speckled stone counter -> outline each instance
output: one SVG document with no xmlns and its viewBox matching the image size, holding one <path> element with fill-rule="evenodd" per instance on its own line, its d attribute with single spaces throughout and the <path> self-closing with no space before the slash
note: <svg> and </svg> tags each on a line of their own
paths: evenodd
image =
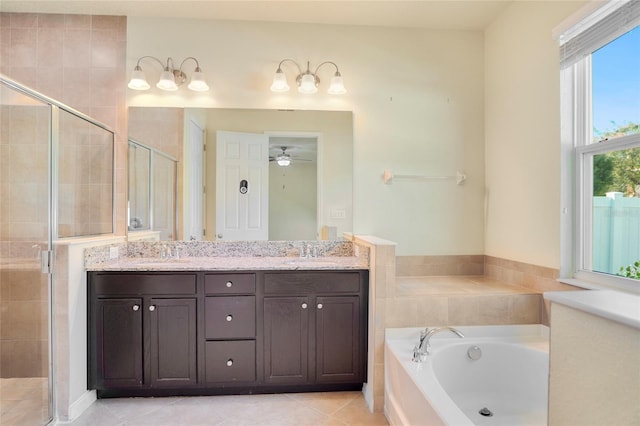
<svg viewBox="0 0 640 426">
<path fill-rule="evenodd" d="M 113 245 L 89 249 L 85 253 L 85 268 L 89 271 L 159 271 L 236 270 L 326 270 L 369 269 L 368 249 L 348 241 L 296 241 L 290 242 L 250 241 L 248 242 L 138 242 Z M 300 257 L 301 253 L 305 254 L 310 253 L 311 257 Z"/>
</svg>

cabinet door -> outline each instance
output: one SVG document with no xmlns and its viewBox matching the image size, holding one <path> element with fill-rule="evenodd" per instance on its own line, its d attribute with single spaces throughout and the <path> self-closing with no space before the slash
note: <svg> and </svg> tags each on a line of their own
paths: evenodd
<svg viewBox="0 0 640 426">
<path fill-rule="evenodd" d="M 149 352 L 150 382 L 152 387 L 168 387 L 193 385 L 197 382 L 196 365 L 197 354 L 196 333 L 196 299 L 165 299 L 153 298 L 145 309 L 148 315 L 150 348 Z"/>
<path fill-rule="evenodd" d="M 318 296 L 314 307 L 316 318 L 316 382 L 321 383 L 339 383 L 348 382 L 353 383 L 362 382 L 361 361 L 361 336 L 362 328 L 360 322 L 360 298 L 356 296 L 322 297 Z"/>
<path fill-rule="evenodd" d="M 96 370 L 95 384 L 97 389 L 138 387 L 142 385 L 143 379 L 142 303 L 142 299 L 134 298 L 114 298 L 112 299 L 98 299 L 95 303 L 95 326 L 96 352 L 95 356 Z"/>
<path fill-rule="evenodd" d="M 264 299 L 264 379 L 267 384 L 299 384 L 308 382 L 308 364 L 309 342 L 308 327 L 309 297 L 269 297 Z"/>
</svg>

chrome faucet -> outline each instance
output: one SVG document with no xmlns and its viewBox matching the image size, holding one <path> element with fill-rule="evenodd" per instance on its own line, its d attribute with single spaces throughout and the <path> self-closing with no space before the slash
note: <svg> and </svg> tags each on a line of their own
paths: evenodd
<svg viewBox="0 0 640 426">
<path fill-rule="evenodd" d="M 450 327 L 438 327 L 430 329 L 426 328 L 420 332 L 420 336 L 419 343 L 414 348 L 412 361 L 417 362 L 423 362 L 426 358 L 427 355 L 430 355 L 430 339 L 434 334 L 445 331 L 448 331 L 456 334 L 458 337 L 463 338 L 464 334 L 454 328 Z"/>
</svg>

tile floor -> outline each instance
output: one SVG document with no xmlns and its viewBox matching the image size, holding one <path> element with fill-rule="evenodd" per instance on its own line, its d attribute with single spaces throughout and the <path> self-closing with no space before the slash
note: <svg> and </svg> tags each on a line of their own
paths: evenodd
<svg viewBox="0 0 640 426">
<path fill-rule="evenodd" d="M 369 412 L 361 392 L 324 392 L 313 393 L 195 397 L 137 398 L 102 399 L 97 401 L 71 424 L 75 426 L 127 426 L 140 425 L 169 426 L 189 426 L 212 425 L 226 426 L 245 425 L 307 425 L 311 426 L 332 425 L 338 426 L 351 425 L 388 425 L 386 419 L 382 413 L 373 414 Z"/>
<path fill-rule="evenodd" d="M 47 423 L 49 417 L 48 412 L 48 380 L 45 378 L 2 378 L 0 381 L 0 425 L 5 426 L 41 426 Z"/>
</svg>

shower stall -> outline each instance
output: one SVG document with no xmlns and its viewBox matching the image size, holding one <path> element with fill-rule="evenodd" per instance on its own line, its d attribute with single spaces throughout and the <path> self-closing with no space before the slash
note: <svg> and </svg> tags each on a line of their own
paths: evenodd
<svg viewBox="0 0 640 426">
<path fill-rule="evenodd" d="M 56 246 L 66 239 L 103 234 L 112 234 L 114 229 L 114 132 L 104 125 L 79 112 L 0 74 L 0 359 L 0 400 L 2 425 L 47 424 L 54 416 L 55 387 L 51 380 L 56 366 L 53 347 L 56 287 L 67 283 L 57 282 L 56 267 Z"/>
</svg>

